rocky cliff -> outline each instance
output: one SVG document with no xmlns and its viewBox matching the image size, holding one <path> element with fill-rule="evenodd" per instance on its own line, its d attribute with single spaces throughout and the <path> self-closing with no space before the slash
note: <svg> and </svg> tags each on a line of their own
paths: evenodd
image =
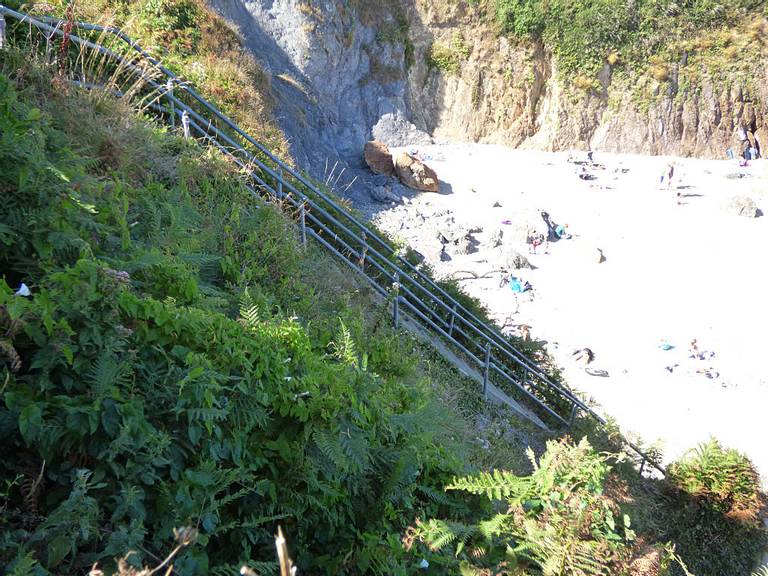
<svg viewBox="0 0 768 576">
<path fill-rule="evenodd" d="M 620 62 L 606 63 L 596 78 L 562 79 L 553 56 L 541 42 L 515 43 L 501 34 L 482 3 L 440 0 L 323 1 L 273 0 L 209 0 L 213 8 L 238 25 L 250 48 L 272 76 L 279 117 L 298 163 L 309 166 L 316 178 L 326 177 L 339 158 L 353 170 L 360 165 L 362 145 L 374 136 L 393 145 L 416 144 L 430 139 L 479 141 L 552 150 L 575 148 L 658 154 L 722 157 L 725 147 L 739 147 L 742 135 L 751 133 L 768 152 L 768 70 L 765 40 L 768 25 L 763 17 L 746 18 L 742 27 L 683 47 L 678 59 L 650 62 L 644 69 L 628 71 Z"/>
</svg>

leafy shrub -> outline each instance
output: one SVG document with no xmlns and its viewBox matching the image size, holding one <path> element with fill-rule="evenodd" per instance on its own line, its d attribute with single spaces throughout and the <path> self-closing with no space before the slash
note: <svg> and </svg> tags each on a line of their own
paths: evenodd
<svg viewBox="0 0 768 576">
<path fill-rule="evenodd" d="M 38 109 L 17 94 L 7 77 L 0 75 L 0 228 L 4 278 L 0 282 L 0 488 L 0 563 L 20 573 L 82 573 L 97 560 L 107 564 L 132 549 L 137 563 L 162 552 L 177 526 L 198 526 L 198 542 L 175 559 L 175 570 L 184 575 L 237 572 L 240 561 L 272 560 L 274 523 L 281 522 L 295 544 L 299 565 L 317 573 L 403 573 L 407 562 L 396 535 L 418 514 L 438 514 L 451 502 L 438 490 L 462 465 L 449 451 L 450 440 L 435 442 L 441 429 L 423 383 L 385 373 L 394 361 L 380 354 L 381 377 L 346 358 L 366 344 L 348 330 L 339 360 L 317 346 L 293 313 L 308 314 L 320 290 L 301 281 L 309 267 L 329 268 L 328 260 L 300 246 L 295 232 L 274 207 L 257 202 L 225 164 L 189 144 L 130 121 L 104 98 L 98 106 L 76 92 L 54 95 L 44 77 L 36 84 L 22 67 L 17 73 L 41 103 Z M 116 150 L 109 172 L 101 171 L 96 153 L 115 120 L 123 127 L 111 136 Z M 32 288 L 29 299 L 13 294 L 22 281 Z"/>
<path fill-rule="evenodd" d="M 678 543 L 680 552 L 687 560 L 691 571 L 698 574 L 723 574 L 748 573 L 753 566 L 758 554 L 766 542 L 766 536 L 758 515 L 762 506 L 759 478 L 750 461 L 736 450 L 723 448 L 715 439 L 687 453 L 668 468 L 668 476 L 676 489 L 670 496 L 675 513 L 666 536 Z M 716 540 L 717 546 L 711 545 Z"/>
<path fill-rule="evenodd" d="M 551 576 L 563 574 L 607 574 L 609 570 L 616 571 L 628 557 L 628 543 L 634 539 L 629 517 L 602 494 L 609 468 L 607 456 L 595 453 L 586 439 L 574 445 L 567 440 L 548 442 L 546 451 L 537 464 L 531 454 L 534 471 L 530 476 L 522 477 L 500 470 L 455 479 L 446 490 L 458 490 L 487 499 L 502 511 L 474 525 L 436 520 L 418 523 L 408 538 L 425 542 L 433 552 L 455 543 L 455 556 L 463 574 L 486 574 L 488 569 L 504 571 L 522 568 L 525 572 Z"/>
<path fill-rule="evenodd" d="M 529 36 L 539 36 L 544 29 L 545 25 L 545 17 L 544 8 L 538 0 L 497 0 L 496 5 L 496 16 L 504 32 L 523 38 Z"/>
<path fill-rule="evenodd" d="M 735 450 L 723 448 L 717 440 L 712 440 L 690 451 L 678 461 L 670 465 L 668 473 L 670 478 L 680 490 L 694 497 L 705 500 L 728 517 L 751 523 L 757 522 L 761 506 L 760 487 L 759 476 L 748 458 Z"/>
<path fill-rule="evenodd" d="M 191 80 L 202 95 L 214 102 L 250 134 L 273 150 L 276 154 L 290 160 L 288 145 L 272 113 L 272 99 L 270 91 L 270 77 L 258 64 L 250 52 L 245 49 L 239 34 L 202 0 L 117 0 L 88 0 L 76 4 L 76 19 L 121 27 L 147 50 L 162 59 L 163 64 L 183 78 Z M 59 17 L 63 17 L 67 2 L 58 0 L 50 4 Z"/>
<path fill-rule="evenodd" d="M 462 62 L 466 60 L 471 53 L 471 48 L 460 34 L 455 34 L 451 40 L 450 44 L 446 46 L 437 42 L 432 44 L 427 55 L 427 61 L 428 67 L 437 69 L 449 74 L 458 74 L 461 70 Z"/>
<path fill-rule="evenodd" d="M 740 0 L 733 2 L 718 0 L 685 0 L 675 3 L 648 0 L 630 3 L 620 0 L 494 0 L 496 17 L 503 32 L 523 39 L 534 38 L 543 40 L 552 50 L 563 73 L 568 79 L 581 75 L 594 76 L 607 61 L 616 66 L 620 62 L 614 57 L 618 53 L 624 55 L 620 63 L 630 66 L 644 67 L 649 56 L 664 52 L 678 40 L 692 38 L 715 29 L 726 29 L 746 13 L 758 11 L 761 2 L 754 0 Z"/>
</svg>

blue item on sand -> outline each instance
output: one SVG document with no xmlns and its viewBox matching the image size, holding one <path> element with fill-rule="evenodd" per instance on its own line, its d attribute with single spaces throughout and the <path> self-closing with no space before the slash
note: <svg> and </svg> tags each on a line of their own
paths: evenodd
<svg viewBox="0 0 768 576">
<path fill-rule="evenodd" d="M 674 346 L 669 343 L 665 341 L 658 346 L 663 350 L 666 351 L 670 350 L 674 348 Z"/>
<path fill-rule="evenodd" d="M 523 286 L 519 280 L 514 278 L 511 278 L 509 284 L 511 290 L 516 293 L 522 293 L 524 290 Z"/>
</svg>

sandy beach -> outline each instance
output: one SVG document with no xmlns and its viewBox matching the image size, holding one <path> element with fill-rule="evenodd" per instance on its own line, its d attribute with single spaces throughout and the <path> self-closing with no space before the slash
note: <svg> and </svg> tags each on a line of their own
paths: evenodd
<svg viewBox="0 0 768 576">
<path fill-rule="evenodd" d="M 458 277 L 467 292 L 483 300 L 497 320 L 514 333 L 529 324 L 533 338 L 545 341 L 570 386 L 594 400 L 600 413 L 614 418 L 625 432 L 638 434 L 646 444 L 659 442 L 667 463 L 712 436 L 750 456 L 765 479 L 768 474 L 768 430 L 765 415 L 768 405 L 768 336 L 768 217 L 748 218 L 730 213 L 722 207 L 732 196 L 745 195 L 768 212 L 768 161 L 758 159 L 742 169 L 735 160 L 703 160 L 594 153 L 593 180 L 582 180 L 575 174 L 586 154 L 513 150 L 491 145 L 456 144 L 419 147 L 418 151 L 444 182 L 440 194 L 415 193 L 403 204 L 387 206 L 375 218 L 382 228 L 421 252 L 441 277 Z M 539 247 L 534 256 L 525 243 L 525 228 L 531 223 L 541 223 L 540 210 L 548 212 L 555 223 L 564 224 L 573 237 Z M 502 281 L 504 265 L 513 249 L 526 257 L 535 268 L 511 272 L 530 282 L 534 289 L 517 297 Z M 439 230 L 445 227 L 466 230 L 473 246 L 466 255 L 441 242 Z M 587 347 L 595 353 L 590 368 L 607 372 L 607 377 L 590 375 L 571 356 L 575 350 Z M 659 180 L 669 161 L 676 162 L 671 188 Z M 706 359 L 689 359 L 689 343 L 694 338 Z M 598 247 L 606 260 L 599 264 Z"/>
</svg>

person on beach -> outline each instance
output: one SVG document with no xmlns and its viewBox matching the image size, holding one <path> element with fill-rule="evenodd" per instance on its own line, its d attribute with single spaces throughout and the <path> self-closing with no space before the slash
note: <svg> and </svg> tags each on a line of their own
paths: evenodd
<svg viewBox="0 0 768 576">
<path fill-rule="evenodd" d="M 666 186 L 667 190 L 671 190 L 673 185 L 673 180 L 675 173 L 675 162 L 669 162 L 666 169 L 662 175 L 659 182 L 663 185 L 665 178 L 666 180 Z M 681 205 L 681 195 L 676 186 L 675 188 L 675 196 L 677 205 Z"/>
<path fill-rule="evenodd" d="M 543 234 L 534 232 L 528 235 L 528 239 L 529 249 L 529 253 L 535 254 L 538 247 L 544 242 L 544 238 Z"/>
<path fill-rule="evenodd" d="M 674 176 L 675 166 L 673 162 L 667 164 L 667 168 L 661 178 L 662 184 L 666 176 L 666 182 L 667 189 L 671 189 L 672 185 L 672 180 Z"/>
<path fill-rule="evenodd" d="M 572 235 L 567 231 L 567 224 L 562 225 L 557 225 L 555 228 L 555 233 L 559 239 L 571 239 Z"/>
</svg>

